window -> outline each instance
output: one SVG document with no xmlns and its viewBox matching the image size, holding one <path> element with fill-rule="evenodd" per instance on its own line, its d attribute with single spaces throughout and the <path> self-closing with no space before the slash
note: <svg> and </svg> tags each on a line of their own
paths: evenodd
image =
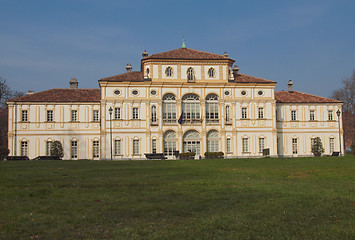
<svg viewBox="0 0 355 240">
<path fill-rule="evenodd" d="M 328 112 L 328 119 L 329 121 L 333 121 L 333 112 L 334 111 L 330 110 Z"/>
<path fill-rule="evenodd" d="M 114 109 L 114 119 L 116 120 L 121 119 L 121 108 L 117 107 Z"/>
<path fill-rule="evenodd" d="M 53 122 L 53 110 L 47 110 L 47 122 Z"/>
<path fill-rule="evenodd" d="M 311 151 L 312 153 L 312 149 L 315 143 L 315 138 L 311 138 Z"/>
<path fill-rule="evenodd" d="M 136 96 L 137 95 L 140 93 L 136 90 L 134 90 L 133 89 L 132 94 Z"/>
<path fill-rule="evenodd" d="M 208 132 L 207 137 L 207 152 L 218 152 L 219 150 L 219 135 L 217 131 L 213 130 L 212 130 Z"/>
<path fill-rule="evenodd" d="M 211 67 L 208 71 L 208 74 L 209 78 L 214 78 L 215 76 L 215 70 L 212 68 Z"/>
<path fill-rule="evenodd" d="M 28 120 L 28 111 L 26 110 L 22 110 L 21 113 L 21 121 L 23 122 L 27 122 Z"/>
<path fill-rule="evenodd" d="M 188 82 L 193 82 L 195 78 L 194 77 L 194 72 L 193 68 L 189 67 L 191 68 L 188 68 L 187 72 L 187 76 Z"/>
<path fill-rule="evenodd" d="M 177 140 L 176 135 L 174 131 L 169 131 L 165 132 L 165 133 L 163 137 L 164 139 L 164 155 L 172 156 L 176 150 L 176 146 Z"/>
<path fill-rule="evenodd" d="M 99 110 L 93 110 L 93 120 L 94 122 L 98 122 L 99 120 Z"/>
<path fill-rule="evenodd" d="M 334 151 L 334 138 L 330 138 L 329 141 L 329 145 L 330 153 L 333 153 Z"/>
<path fill-rule="evenodd" d="M 275 113 L 276 121 L 280 120 L 278 118 L 278 110 L 275 110 Z"/>
<path fill-rule="evenodd" d="M 292 148 L 293 154 L 298 154 L 298 139 L 297 138 L 293 138 L 292 141 Z"/>
<path fill-rule="evenodd" d="M 310 110 L 310 121 L 314 121 L 315 119 L 315 111 L 314 110 Z"/>
<path fill-rule="evenodd" d="M 226 140 L 226 146 L 227 150 L 226 148 L 228 154 L 229 153 L 231 152 L 231 140 L 232 139 L 228 138 Z"/>
<path fill-rule="evenodd" d="M 246 119 L 247 117 L 247 108 L 242 108 L 242 119 Z"/>
<path fill-rule="evenodd" d="M 27 156 L 28 154 L 28 142 L 26 141 L 21 141 L 21 156 Z"/>
<path fill-rule="evenodd" d="M 186 94 L 182 99 L 182 106 L 183 116 L 183 120 L 187 121 L 200 120 L 200 100 L 198 96 L 194 94 Z"/>
<path fill-rule="evenodd" d="M 78 110 L 71 110 L 71 121 L 74 122 L 78 120 L 77 111 Z"/>
<path fill-rule="evenodd" d="M 52 141 L 46 141 L 46 156 L 51 156 L 51 151 Z"/>
<path fill-rule="evenodd" d="M 155 90 L 151 90 L 151 95 L 153 95 L 153 96 L 157 94 L 157 91 Z"/>
<path fill-rule="evenodd" d="M 78 157 L 78 150 L 77 152 L 78 148 L 78 144 L 76 140 L 72 140 L 71 143 L 71 159 L 77 159 Z"/>
<path fill-rule="evenodd" d="M 242 141 L 242 151 L 244 152 L 248 152 L 248 138 L 243 138 Z"/>
<path fill-rule="evenodd" d="M 259 152 L 261 152 L 262 153 L 265 147 L 265 139 L 263 138 L 259 138 Z"/>
<path fill-rule="evenodd" d="M 139 119 L 139 115 L 138 108 L 133 108 L 132 113 L 132 119 Z"/>
<path fill-rule="evenodd" d="M 97 140 L 93 141 L 93 158 L 99 158 L 99 142 L 100 141 Z"/>
<path fill-rule="evenodd" d="M 247 94 L 246 91 L 242 91 L 241 94 L 242 96 L 243 94 L 243 96 Z"/>
<path fill-rule="evenodd" d="M 173 69 L 171 67 L 167 67 L 165 71 L 166 76 L 168 77 L 172 77 L 173 75 Z"/>
<path fill-rule="evenodd" d="M 157 115 L 156 106 L 152 106 L 151 109 L 151 123 L 157 123 Z"/>
<path fill-rule="evenodd" d="M 121 155 L 121 140 L 117 140 L 117 138 L 114 143 L 114 155 L 116 156 Z"/>
<path fill-rule="evenodd" d="M 206 120 L 210 122 L 218 122 L 219 117 L 218 110 L 218 96 L 214 94 L 209 94 L 206 98 Z"/>
<path fill-rule="evenodd" d="M 157 151 L 157 140 L 156 139 L 152 139 L 152 153 L 156 153 Z"/>
<path fill-rule="evenodd" d="M 264 117 L 264 108 L 258 108 L 258 117 L 259 119 L 263 119 Z"/>
<path fill-rule="evenodd" d="M 175 123 L 176 121 L 176 99 L 175 95 L 171 94 L 165 94 L 163 98 L 163 121 L 166 123 Z"/>
<path fill-rule="evenodd" d="M 230 92 L 229 91 L 225 91 L 225 95 L 228 96 L 230 95 Z"/>
<path fill-rule="evenodd" d="M 121 93 L 121 91 L 119 90 L 115 90 L 114 93 L 116 95 L 120 95 Z"/>
<path fill-rule="evenodd" d="M 291 113 L 291 121 L 296 121 L 297 120 L 296 115 L 296 110 L 292 110 Z"/>
<path fill-rule="evenodd" d="M 200 153 L 200 136 L 198 132 L 194 130 L 188 130 L 183 136 L 183 152 L 193 152 L 197 155 L 201 154 Z"/>
<path fill-rule="evenodd" d="M 149 78 L 149 74 L 150 72 L 149 68 L 147 68 L 145 73 L 147 78 Z"/>
<path fill-rule="evenodd" d="M 133 140 L 133 155 L 139 155 L 139 140 Z"/>
<path fill-rule="evenodd" d="M 263 91 L 258 91 L 258 95 L 260 96 L 263 95 Z"/>
<path fill-rule="evenodd" d="M 230 123 L 231 122 L 230 115 L 230 106 L 226 106 L 226 123 Z"/>
</svg>

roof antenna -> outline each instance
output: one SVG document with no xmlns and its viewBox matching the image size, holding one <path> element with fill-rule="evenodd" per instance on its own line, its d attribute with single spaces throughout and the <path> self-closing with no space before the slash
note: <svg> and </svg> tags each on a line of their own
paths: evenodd
<svg viewBox="0 0 355 240">
<path fill-rule="evenodd" d="M 186 48 L 184 37 L 184 33 L 182 33 L 183 40 L 182 47 L 182 48 Z"/>
</svg>

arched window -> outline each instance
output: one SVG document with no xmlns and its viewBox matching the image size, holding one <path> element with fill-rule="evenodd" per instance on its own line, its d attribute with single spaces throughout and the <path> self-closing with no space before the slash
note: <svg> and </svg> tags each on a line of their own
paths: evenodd
<svg viewBox="0 0 355 240">
<path fill-rule="evenodd" d="M 193 130 L 188 130 L 183 136 L 183 152 L 195 152 L 197 156 L 198 155 L 200 154 L 200 135 L 197 131 Z"/>
<path fill-rule="evenodd" d="M 200 97 L 195 94 L 187 94 L 183 96 L 182 101 L 183 120 L 186 122 L 189 122 L 200 121 Z"/>
<path fill-rule="evenodd" d="M 163 122 L 166 123 L 176 123 L 176 99 L 175 95 L 168 93 L 170 94 L 165 94 L 163 98 Z"/>
<path fill-rule="evenodd" d="M 151 122 L 152 124 L 156 124 L 157 122 L 157 115 L 156 106 L 152 106 L 151 109 Z"/>
<path fill-rule="evenodd" d="M 230 107 L 228 104 L 226 107 L 226 123 L 231 123 L 230 114 Z"/>
<path fill-rule="evenodd" d="M 167 67 L 165 71 L 166 76 L 168 77 L 172 77 L 173 75 L 173 69 L 171 67 Z"/>
<path fill-rule="evenodd" d="M 194 77 L 194 71 L 192 67 L 188 68 L 187 72 L 187 76 L 188 82 L 193 82 L 195 78 Z"/>
<path fill-rule="evenodd" d="M 149 78 L 149 74 L 150 72 L 148 67 L 146 70 L 146 78 Z"/>
<path fill-rule="evenodd" d="M 215 70 L 212 68 L 211 67 L 208 71 L 208 74 L 209 78 L 214 78 L 215 76 Z"/>
<path fill-rule="evenodd" d="M 217 131 L 213 130 L 212 130 L 208 132 L 207 137 L 207 152 L 218 152 L 219 150 L 219 135 Z"/>
<path fill-rule="evenodd" d="M 215 94 L 208 94 L 206 98 L 206 118 L 207 122 L 212 123 L 214 122 L 217 123 L 219 122 L 218 105 L 218 96 Z"/>
<path fill-rule="evenodd" d="M 163 143 L 164 149 L 164 155 L 171 156 L 175 153 L 173 152 L 176 151 L 176 145 L 177 141 L 176 134 L 174 131 L 169 131 L 165 132 L 163 137 L 164 141 L 164 145 Z"/>
</svg>

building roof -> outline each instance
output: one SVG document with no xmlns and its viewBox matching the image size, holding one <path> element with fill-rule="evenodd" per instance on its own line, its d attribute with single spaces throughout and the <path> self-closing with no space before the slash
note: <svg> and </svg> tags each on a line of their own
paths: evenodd
<svg viewBox="0 0 355 240">
<path fill-rule="evenodd" d="M 186 48 L 180 48 L 173 50 L 169 51 L 150 55 L 150 56 L 143 58 L 143 60 L 150 59 L 167 59 L 186 60 L 230 60 L 234 61 L 234 60 L 230 58 L 223 55 L 215 54 L 197 50 Z"/>
<path fill-rule="evenodd" d="M 128 72 L 121 74 L 108 77 L 100 79 L 99 81 L 119 82 L 128 81 L 136 82 L 143 81 L 143 72 L 140 72 L 135 71 L 131 72 Z"/>
<path fill-rule="evenodd" d="M 275 99 L 277 103 L 343 103 L 340 101 L 336 100 L 305 93 L 295 91 L 291 92 L 287 91 L 275 91 Z"/>
<path fill-rule="evenodd" d="M 10 99 L 6 102 L 100 102 L 100 89 L 60 89 L 52 89 L 32 94 L 28 94 L 17 98 Z"/>
<path fill-rule="evenodd" d="M 234 75 L 234 81 L 237 83 L 277 83 L 274 81 L 265 79 L 252 76 L 238 73 Z"/>
</svg>

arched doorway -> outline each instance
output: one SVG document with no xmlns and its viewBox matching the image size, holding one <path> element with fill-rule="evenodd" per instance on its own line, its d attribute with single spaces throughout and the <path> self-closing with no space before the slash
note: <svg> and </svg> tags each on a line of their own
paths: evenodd
<svg viewBox="0 0 355 240">
<path fill-rule="evenodd" d="M 200 135 L 197 131 L 193 130 L 188 130 L 183 136 L 183 152 L 194 152 L 197 154 L 195 155 L 200 155 L 200 145 L 201 138 L 200 140 Z"/>
</svg>

